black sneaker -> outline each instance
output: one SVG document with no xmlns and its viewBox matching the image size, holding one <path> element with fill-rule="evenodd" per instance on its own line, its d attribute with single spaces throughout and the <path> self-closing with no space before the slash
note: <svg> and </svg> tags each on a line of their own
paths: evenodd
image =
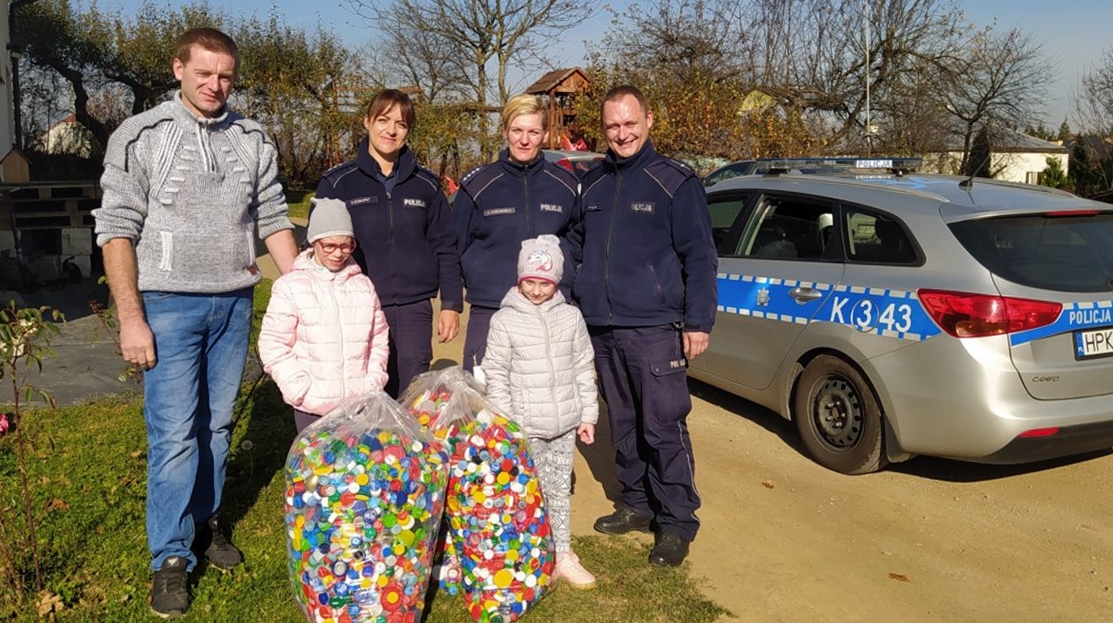
<svg viewBox="0 0 1113 623">
<path fill-rule="evenodd" d="M 652 517 L 642 514 L 627 506 L 621 506 L 614 513 L 598 518 L 594 524 L 594 529 L 598 532 L 609 534 L 625 534 L 633 531 L 650 532 Z"/>
<path fill-rule="evenodd" d="M 648 559 L 650 564 L 659 567 L 675 567 L 680 565 L 685 559 L 689 552 L 689 541 L 676 533 L 661 531 Z"/>
<path fill-rule="evenodd" d="M 235 547 L 221 532 L 218 518 L 214 516 L 207 521 L 203 526 L 199 526 L 197 538 L 201 544 L 205 546 L 204 555 L 211 566 L 223 571 L 229 570 L 244 563 L 242 552 Z"/>
<path fill-rule="evenodd" d="M 174 556 L 168 558 L 162 563 L 161 568 L 154 573 L 150 606 L 152 612 L 162 618 L 176 618 L 182 616 L 190 607 L 190 598 L 188 590 L 188 560 L 183 557 Z"/>
</svg>

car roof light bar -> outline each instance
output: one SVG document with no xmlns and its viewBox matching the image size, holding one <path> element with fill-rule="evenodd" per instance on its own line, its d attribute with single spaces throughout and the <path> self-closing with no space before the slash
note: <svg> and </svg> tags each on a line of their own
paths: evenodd
<svg viewBox="0 0 1113 623">
<path fill-rule="evenodd" d="M 830 157 L 828 158 L 779 158 L 758 160 L 755 167 L 755 173 L 771 175 L 779 175 L 794 172 L 809 174 L 842 173 L 852 169 L 881 169 L 897 175 L 918 171 L 922 163 L 922 158 L 912 157 L 863 158 L 847 157 Z"/>
</svg>

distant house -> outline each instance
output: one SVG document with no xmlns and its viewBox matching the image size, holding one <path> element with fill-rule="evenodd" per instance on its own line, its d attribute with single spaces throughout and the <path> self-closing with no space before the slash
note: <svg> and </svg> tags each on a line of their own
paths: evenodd
<svg viewBox="0 0 1113 623">
<path fill-rule="evenodd" d="M 541 96 L 546 102 L 548 109 L 549 141 L 548 148 L 552 149 L 561 148 L 562 138 L 566 138 L 574 142 L 579 136 L 570 136 L 577 133 L 575 122 L 576 115 L 575 102 L 576 98 L 585 92 L 590 84 L 590 80 L 584 71 L 578 67 L 559 69 L 548 72 L 526 89 L 526 93 Z"/>
<path fill-rule="evenodd" d="M 1069 149 L 1058 142 L 1049 142 L 1011 129 L 996 127 L 989 132 L 990 163 L 989 168 L 993 175 L 994 179 L 1031 184 L 1037 184 L 1039 175 L 1047 166 L 1048 157 L 1058 160 L 1064 172 L 1069 171 Z M 954 136 L 943 152 L 924 155 L 923 170 L 952 174 L 959 174 L 963 153 L 963 147 L 958 136 Z"/>
<path fill-rule="evenodd" d="M 78 122 L 75 115 L 71 114 L 50 127 L 42 138 L 42 148 L 45 153 L 55 155 L 65 154 L 88 158 L 93 155 L 95 138 L 90 131 Z"/>
</svg>

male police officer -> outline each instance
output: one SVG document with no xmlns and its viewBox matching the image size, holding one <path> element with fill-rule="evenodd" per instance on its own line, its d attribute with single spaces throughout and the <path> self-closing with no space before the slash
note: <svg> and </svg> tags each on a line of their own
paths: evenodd
<svg viewBox="0 0 1113 623">
<path fill-rule="evenodd" d="M 584 220 L 571 242 L 582 264 L 573 289 L 590 330 L 604 399 L 607 403 L 618 478 L 622 487 L 622 503 L 613 514 L 597 519 L 595 530 L 610 534 L 650 530 L 655 523 L 657 539 L 648 561 L 655 566 L 677 566 L 684 560 L 700 524 L 695 514 L 701 503 L 694 482 L 694 459 L 685 420 L 692 407 L 686 380 L 687 362 L 706 350 L 715 314 L 717 260 L 705 194 L 699 178 L 685 165 L 657 154 L 647 138 L 654 119 L 641 92 L 633 86 L 619 86 L 607 93 L 602 108 L 602 122 L 609 148 L 604 163 L 587 172 L 582 181 Z"/>
</svg>

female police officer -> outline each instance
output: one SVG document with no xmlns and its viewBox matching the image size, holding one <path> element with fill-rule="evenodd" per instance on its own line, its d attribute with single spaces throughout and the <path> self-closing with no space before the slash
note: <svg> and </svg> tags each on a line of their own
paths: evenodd
<svg viewBox="0 0 1113 623">
<path fill-rule="evenodd" d="M 507 144 L 496 161 L 479 167 L 465 176 L 452 205 L 457 228 L 457 241 L 470 311 L 464 348 L 464 367 L 470 371 L 482 362 L 491 317 L 498 309 L 504 294 L 517 283 L 517 261 L 521 241 L 550 233 L 561 239 L 566 256 L 566 267 L 573 267 L 565 239 L 571 228 L 580 221 L 578 180 L 573 173 L 545 159 L 540 152 L 548 137 L 547 112 L 538 96 L 523 94 L 509 99 L 501 114 L 501 125 Z M 566 269 L 560 288 L 568 295 L 575 271 Z"/>
</svg>

